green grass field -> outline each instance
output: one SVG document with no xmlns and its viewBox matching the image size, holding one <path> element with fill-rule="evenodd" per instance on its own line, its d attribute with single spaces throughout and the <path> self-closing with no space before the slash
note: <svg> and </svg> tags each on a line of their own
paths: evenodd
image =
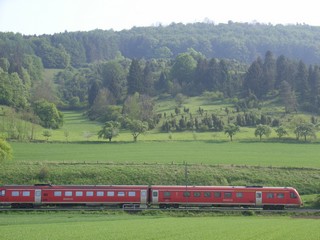
<svg viewBox="0 0 320 240">
<path fill-rule="evenodd" d="M 168 239 L 172 240 L 179 239 L 202 239 L 200 240 L 210 239 L 231 240 L 229 239 L 246 240 L 250 239 L 269 240 L 278 240 L 282 239 L 299 240 L 319 240 L 319 235 L 320 219 L 314 219 L 293 218 L 285 217 L 264 217 L 260 216 L 254 217 L 224 217 L 220 216 L 212 217 L 186 217 L 154 216 L 141 216 L 121 214 L 121 215 L 88 214 L 72 213 L 63 213 L 47 214 L 36 213 L 32 214 L 0 214 L 0 231 L 2 240 L 19 240 L 23 239 L 28 240 L 49 240 L 74 239 L 78 240 L 87 239 L 105 240 L 128 239 Z"/>
<path fill-rule="evenodd" d="M 131 142 L 113 143 L 67 143 L 11 143 L 14 154 L 14 161 L 32 161 L 43 162 L 52 161 L 97 162 L 132 163 L 176 163 L 217 164 L 263 166 L 302 167 L 315 168 L 320 168 L 320 147 L 316 144 L 310 144 L 251 142 L 229 142 L 201 141 L 142 141 L 135 143 Z"/>
</svg>

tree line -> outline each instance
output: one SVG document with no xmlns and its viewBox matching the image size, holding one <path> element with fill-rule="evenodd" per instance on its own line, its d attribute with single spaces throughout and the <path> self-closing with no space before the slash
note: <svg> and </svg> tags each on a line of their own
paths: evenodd
<svg viewBox="0 0 320 240">
<path fill-rule="evenodd" d="M 171 59 L 192 48 L 209 58 L 228 59 L 234 59 L 242 62 L 249 63 L 269 50 L 278 55 L 284 55 L 292 59 L 301 60 L 308 64 L 320 63 L 319 38 L 320 28 L 307 25 L 277 25 L 254 23 L 238 23 L 230 21 L 226 24 L 215 24 L 211 22 L 195 23 L 191 24 L 173 23 L 167 26 L 141 27 L 135 27 L 129 30 L 118 31 L 108 30 L 94 30 L 86 32 L 64 32 L 51 35 L 31 36 L 24 36 L 20 34 L 6 33 L 0 33 L 0 56 L 8 58 L 11 56 L 16 59 L 22 54 L 36 55 L 41 58 L 45 68 L 64 68 L 70 65 L 77 68 L 98 61 L 112 60 L 121 55 L 127 58 L 164 59 Z"/>
<path fill-rule="evenodd" d="M 23 55 L 19 65 L 12 59 L 0 58 L 0 71 L 1 81 L 0 104 L 35 112 L 43 126 L 54 128 L 61 126 L 63 122 L 61 113 L 55 108 L 64 109 L 88 109 L 87 113 L 90 118 L 104 121 L 120 110 L 116 107 L 131 101 L 133 95 L 138 92 L 140 96 L 154 97 L 177 96 L 197 96 L 208 92 L 220 98 L 235 98 L 234 104 L 238 112 L 258 107 L 261 101 L 272 98 L 279 99 L 288 113 L 299 109 L 316 114 L 320 112 L 320 68 L 316 65 L 307 65 L 302 60 L 296 61 L 281 55 L 276 58 L 272 52 L 267 51 L 263 59 L 259 57 L 248 65 L 233 60 L 209 58 L 191 48 L 187 52 L 179 54 L 175 59 L 130 59 L 119 56 L 115 60 L 93 63 L 86 67 L 77 69 L 69 66 L 55 75 L 54 84 L 44 79 L 41 59 L 31 55 Z M 239 125 L 248 125 L 248 118 L 239 120 Z M 44 117 L 43 109 L 47 109 L 47 114 L 51 116 L 49 120 Z M 154 125 L 153 116 L 149 122 L 150 126 Z M 39 111 L 39 105 L 43 110 Z"/>
</svg>

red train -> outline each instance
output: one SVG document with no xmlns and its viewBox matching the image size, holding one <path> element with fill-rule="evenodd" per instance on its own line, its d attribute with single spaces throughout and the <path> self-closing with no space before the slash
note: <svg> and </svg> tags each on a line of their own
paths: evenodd
<svg viewBox="0 0 320 240">
<path fill-rule="evenodd" d="M 127 206 L 136 206 L 140 208 L 154 207 L 165 208 L 178 208 L 182 206 L 205 207 L 221 207 L 225 206 L 250 207 L 257 207 L 265 209 L 282 209 L 290 207 L 298 207 L 302 206 L 302 201 L 296 189 L 289 187 L 273 187 L 251 186 L 159 186 L 155 185 L 151 186 L 143 185 L 86 185 L 80 186 L 67 185 L 63 186 L 42 185 L 27 186 L 17 185 L 0 186 L 0 205 L 5 206 L 10 206 L 14 208 L 23 207 L 52 206 L 94 206 L 101 205 L 126 207 Z"/>
</svg>

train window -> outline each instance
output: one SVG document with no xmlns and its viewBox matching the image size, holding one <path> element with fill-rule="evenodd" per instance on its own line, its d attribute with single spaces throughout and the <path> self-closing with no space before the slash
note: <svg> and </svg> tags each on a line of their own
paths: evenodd
<svg viewBox="0 0 320 240">
<path fill-rule="evenodd" d="M 214 197 L 217 198 L 221 198 L 221 192 L 214 192 Z"/>
<path fill-rule="evenodd" d="M 164 193 L 164 197 L 170 197 L 171 196 L 171 192 L 165 191 Z"/>
<path fill-rule="evenodd" d="M 26 196 L 30 196 L 30 191 L 23 191 L 22 195 L 28 197 Z"/>
<path fill-rule="evenodd" d="M 204 197 L 211 197 L 211 192 L 204 192 Z"/>
<path fill-rule="evenodd" d="M 232 198 L 232 193 L 230 192 L 224 192 L 224 198 Z"/>
<path fill-rule="evenodd" d="M 281 198 L 280 199 L 284 198 L 284 193 L 278 193 L 277 196 L 277 198 Z"/>
<path fill-rule="evenodd" d="M 297 196 L 294 192 L 290 192 L 290 198 L 294 198 L 293 199 L 297 198 Z"/>
<path fill-rule="evenodd" d="M 71 197 L 72 196 L 72 192 L 70 191 L 66 191 L 64 195 L 67 197 Z"/>
<path fill-rule="evenodd" d="M 83 196 L 83 192 L 81 191 L 76 191 L 76 196 L 79 197 Z"/>
<path fill-rule="evenodd" d="M 125 196 L 125 192 L 118 192 L 118 196 L 120 197 L 124 197 Z"/>
<path fill-rule="evenodd" d="M 200 197 L 201 195 L 201 193 L 199 192 L 193 192 L 193 196 L 196 197 Z"/>
<path fill-rule="evenodd" d="M 87 191 L 86 194 L 86 196 L 90 197 L 94 196 L 94 195 L 93 191 Z"/>
<path fill-rule="evenodd" d="M 3 191 L 0 191 L 0 196 L 5 196 L 5 190 L 1 190 Z"/>
<path fill-rule="evenodd" d="M 154 197 L 158 197 L 158 192 L 157 191 L 153 191 L 152 196 Z"/>
<path fill-rule="evenodd" d="M 103 191 L 99 191 L 95 194 L 98 194 L 96 195 L 100 197 L 104 196 L 104 192 Z"/>
<path fill-rule="evenodd" d="M 237 198 L 243 198 L 243 193 L 241 192 L 237 192 L 236 195 Z"/>
<path fill-rule="evenodd" d="M 62 196 L 62 192 L 60 191 L 54 191 L 54 195 L 55 197 L 59 197 Z"/>
<path fill-rule="evenodd" d="M 267 198 L 270 199 L 274 198 L 274 193 L 267 193 Z"/>
<path fill-rule="evenodd" d="M 12 196 L 17 197 L 15 196 L 19 196 L 19 191 L 12 191 Z"/>
<path fill-rule="evenodd" d="M 113 197 L 115 195 L 113 191 L 108 191 L 107 194 L 108 197 Z"/>
<path fill-rule="evenodd" d="M 191 195 L 189 191 L 185 191 L 183 194 L 184 197 L 190 197 L 190 195 Z"/>
<path fill-rule="evenodd" d="M 135 197 L 136 196 L 136 192 L 132 191 L 128 193 L 128 196 L 131 197 Z"/>
</svg>

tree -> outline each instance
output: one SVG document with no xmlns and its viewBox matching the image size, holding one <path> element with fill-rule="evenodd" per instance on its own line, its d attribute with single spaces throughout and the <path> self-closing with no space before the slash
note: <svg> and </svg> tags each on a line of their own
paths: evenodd
<svg viewBox="0 0 320 240">
<path fill-rule="evenodd" d="M 275 85 L 276 75 L 276 61 L 271 51 L 267 51 L 265 55 L 265 57 L 263 65 L 263 84 L 264 94 L 266 94 L 274 89 Z"/>
<path fill-rule="evenodd" d="M 225 127 L 225 134 L 226 134 L 230 137 L 230 141 L 233 141 L 233 137 L 236 133 L 240 131 L 240 130 L 239 126 L 238 126 L 234 124 L 229 124 L 229 125 Z"/>
<path fill-rule="evenodd" d="M 127 118 L 149 122 L 154 118 L 154 114 L 153 107 L 154 109 L 154 104 L 152 100 L 149 96 L 145 95 L 140 95 L 137 91 L 134 95 L 128 96 L 123 105 L 123 113 Z"/>
<path fill-rule="evenodd" d="M 263 94 L 263 66 L 262 61 L 259 57 L 257 60 L 253 62 L 245 74 L 244 85 L 245 90 L 249 93 L 251 93 L 251 92 L 260 99 Z"/>
<path fill-rule="evenodd" d="M 11 147 L 4 139 L 0 138 L 0 163 L 1 161 L 12 160 L 13 156 L 12 149 Z"/>
<path fill-rule="evenodd" d="M 114 105 L 116 102 L 114 97 L 112 93 L 106 88 L 103 88 L 99 90 L 98 94 L 94 100 L 93 105 L 92 103 L 91 107 L 88 112 L 90 119 L 95 120 L 93 119 L 98 119 L 105 115 L 109 107 Z"/>
<path fill-rule="evenodd" d="M 102 71 L 101 75 L 102 79 L 103 86 L 109 89 L 117 100 L 121 99 L 122 96 L 124 91 L 123 87 L 126 80 L 125 77 L 125 71 L 119 62 L 115 61 L 110 61 L 106 63 L 101 65 Z"/>
<path fill-rule="evenodd" d="M 295 76 L 295 88 L 298 94 L 299 103 L 300 102 L 307 102 L 309 97 L 310 97 L 310 90 L 308 80 L 308 70 L 306 65 L 301 61 L 300 61 L 297 67 L 297 72 Z"/>
<path fill-rule="evenodd" d="M 284 127 L 283 126 L 279 126 L 281 127 L 278 127 L 275 131 L 277 134 L 279 138 L 281 138 L 285 135 L 288 135 L 288 133 Z"/>
<path fill-rule="evenodd" d="M 44 127 L 47 128 L 57 129 L 63 125 L 63 114 L 57 109 L 55 104 L 42 99 L 43 100 L 36 101 L 33 106 L 34 113 L 40 118 L 41 122 L 40 124 Z"/>
<path fill-rule="evenodd" d="M 178 82 L 184 89 L 190 86 L 194 77 L 194 75 L 197 64 L 196 60 L 189 54 L 187 53 L 183 53 L 179 55 L 178 55 L 173 66 L 171 71 L 173 78 L 177 80 Z"/>
<path fill-rule="evenodd" d="M 128 94 L 132 95 L 133 94 L 137 92 L 139 93 L 143 93 L 143 87 L 144 89 L 143 82 L 143 73 L 138 60 L 134 59 L 133 59 L 130 66 L 129 73 L 127 78 L 128 86 Z"/>
<path fill-rule="evenodd" d="M 265 125 L 259 124 L 256 129 L 254 134 L 255 134 L 256 137 L 259 136 L 261 142 L 261 140 L 263 135 L 265 135 L 267 138 L 271 133 L 271 128 L 269 126 Z"/>
<path fill-rule="evenodd" d="M 159 93 L 165 93 L 169 92 L 170 88 L 172 83 L 169 81 L 168 74 L 166 71 L 162 71 L 160 75 L 159 79 L 156 85 L 156 88 Z"/>
<path fill-rule="evenodd" d="M 56 103 L 58 102 L 58 98 L 56 93 L 55 91 L 55 87 L 52 81 L 48 80 L 44 80 L 37 83 L 32 87 L 31 92 L 31 101 L 38 101 L 43 99 L 49 102 Z"/>
<path fill-rule="evenodd" d="M 126 124 L 129 130 L 130 130 L 134 140 L 134 142 L 136 142 L 139 135 L 146 132 L 148 129 L 148 124 L 149 123 L 138 120 L 127 120 L 127 122 Z"/>
<path fill-rule="evenodd" d="M 285 112 L 288 113 L 292 112 L 297 110 L 297 104 L 295 94 L 290 85 L 287 81 L 283 81 L 280 86 L 280 97 L 285 107 Z"/>
<path fill-rule="evenodd" d="M 315 126 L 311 123 L 302 122 L 298 124 L 297 125 L 294 131 L 295 135 L 296 134 L 298 141 L 301 136 L 304 137 L 304 141 L 308 140 L 307 139 L 307 136 L 314 137 L 315 139 L 316 135 L 316 130 Z"/>
<path fill-rule="evenodd" d="M 47 142 L 52 135 L 52 132 L 49 130 L 44 130 L 42 134 L 46 139 Z"/>
<path fill-rule="evenodd" d="M 111 142 L 112 138 L 117 136 L 119 133 L 120 123 L 115 121 L 107 121 L 102 128 L 98 133 L 98 137 L 100 138 L 109 139 L 109 142 Z"/>
<path fill-rule="evenodd" d="M 186 95 L 185 97 L 182 93 L 178 93 L 175 97 L 175 102 L 176 102 L 178 107 L 181 107 L 183 103 L 183 101 L 184 103 L 186 99 Z"/>
</svg>

